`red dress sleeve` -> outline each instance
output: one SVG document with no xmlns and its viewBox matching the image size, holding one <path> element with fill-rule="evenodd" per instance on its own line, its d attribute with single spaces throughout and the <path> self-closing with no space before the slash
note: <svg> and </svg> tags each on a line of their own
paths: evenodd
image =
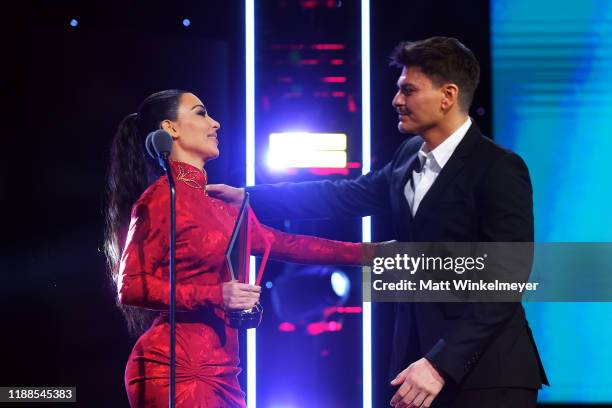
<svg viewBox="0 0 612 408">
<path fill-rule="evenodd" d="M 159 191 L 152 200 L 148 194 L 134 206 L 125 246 L 119 267 L 118 291 L 119 301 L 123 304 L 156 310 L 167 310 L 169 303 L 169 282 L 168 278 L 169 262 L 169 240 L 168 236 L 169 224 L 169 193 L 161 195 Z M 176 289 L 176 308 L 180 311 L 187 311 L 210 305 L 221 306 L 223 302 L 222 284 L 205 284 L 182 283 L 177 281 Z M 177 267 L 177 280 L 180 272 Z M 179 234 L 177 230 L 177 243 L 179 240 Z"/>
<path fill-rule="evenodd" d="M 364 250 L 364 246 L 360 243 L 344 242 L 303 235 L 285 233 L 258 223 L 253 224 L 252 233 L 252 244 L 253 252 L 258 255 L 264 252 L 265 246 L 264 239 L 268 240 L 271 245 L 270 257 L 277 260 L 305 264 L 357 265 L 361 265 Z"/>
</svg>

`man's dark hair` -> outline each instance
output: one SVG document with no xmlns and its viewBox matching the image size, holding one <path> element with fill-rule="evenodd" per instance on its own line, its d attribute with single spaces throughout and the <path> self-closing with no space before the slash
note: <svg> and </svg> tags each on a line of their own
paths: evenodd
<svg viewBox="0 0 612 408">
<path fill-rule="evenodd" d="M 423 73 L 429 77 L 436 86 L 440 86 L 446 83 L 455 83 L 459 89 L 459 105 L 466 113 L 470 108 L 475 90 L 478 84 L 480 71 L 479 64 L 472 51 L 455 38 L 437 36 L 417 41 L 406 41 L 399 44 L 391 54 L 391 65 L 399 67 L 419 67 Z"/>
</svg>

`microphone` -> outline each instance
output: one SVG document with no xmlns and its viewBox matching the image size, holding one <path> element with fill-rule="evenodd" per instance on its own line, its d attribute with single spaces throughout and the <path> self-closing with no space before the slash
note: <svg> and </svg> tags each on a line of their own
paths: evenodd
<svg viewBox="0 0 612 408">
<path fill-rule="evenodd" d="M 167 131 L 161 129 L 152 132 L 147 136 L 145 144 L 146 149 L 150 156 L 154 158 L 167 157 L 170 153 L 172 149 L 172 144 L 173 142 L 171 137 Z"/>
<path fill-rule="evenodd" d="M 166 169 L 166 162 L 172 150 L 173 140 L 167 131 L 161 129 L 149 133 L 145 141 L 145 146 L 146 150 L 151 157 L 158 160 L 162 168 Z"/>
<path fill-rule="evenodd" d="M 148 153 L 152 158 L 157 159 L 160 165 L 166 173 L 167 178 L 170 191 L 170 215 L 169 275 L 170 297 L 169 301 L 170 347 L 170 368 L 169 379 L 170 383 L 169 392 L 169 408 L 175 408 L 176 385 L 176 323 L 175 319 L 176 309 L 176 215 L 176 192 L 174 180 L 169 162 L 169 156 L 172 150 L 173 140 L 167 131 L 160 129 L 148 134 L 145 141 L 145 147 Z"/>
</svg>

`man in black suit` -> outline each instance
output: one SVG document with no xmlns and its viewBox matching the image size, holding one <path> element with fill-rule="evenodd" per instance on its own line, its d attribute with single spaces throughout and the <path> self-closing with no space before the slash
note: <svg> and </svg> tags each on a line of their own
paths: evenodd
<svg viewBox="0 0 612 408">
<path fill-rule="evenodd" d="M 353 180 L 327 181 L 262 185 L 248 188 L 254 210 L 262 218 L 315 218 L 377 215 L 390 213 L 393 218 L 398 242 L 533 242 L 532 188 L 527 167 L 521 158 L 484 137 L 467 114 L 479 79 L 479 65 L 472 52 L 455 38 L 435 37 L 420 41 L 401 43 L 392 54 L 392 60 L 402 71 L 397 83 L 398 89 L 392 103 L 398 114 L 398 128 L 401 133 L 417 135 L 403 142 L 386 167 Z M 536 407 L 538 388 L 548 383 L 521 303 L 397 303 L 391 363 L 392 386 L 398 387 L 390 403 L 395 407 L 442 407 L 463 408 Z M 208 189 L 211 194 L 238 203 L 244 195 L 244 190 L 212 185 Z"/>
</svg>

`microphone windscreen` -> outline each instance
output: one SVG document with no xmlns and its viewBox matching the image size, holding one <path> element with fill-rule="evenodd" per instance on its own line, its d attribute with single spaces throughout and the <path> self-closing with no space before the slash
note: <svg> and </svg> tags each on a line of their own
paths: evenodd
<svg viewBox="0 0 612 408">
<path fill-rule="evenodd" d="M 148 154 L 154 159 L 156 159 L 156 154 L 152 144 L 152 137 L 155 132 L 150 132 L 152 133 L 149 133 L 145 141 L 145 147 Z"/>
<path fill-rule="evenodd" d="M 173 141 L 169 133 L 164 130 L 160 129 L 152 133 L 151 142 L 152 145 L 157 154 L 161 156 L 165 154 L 165 155 L 169 155 L 172 149 Z"/>
</svg>

